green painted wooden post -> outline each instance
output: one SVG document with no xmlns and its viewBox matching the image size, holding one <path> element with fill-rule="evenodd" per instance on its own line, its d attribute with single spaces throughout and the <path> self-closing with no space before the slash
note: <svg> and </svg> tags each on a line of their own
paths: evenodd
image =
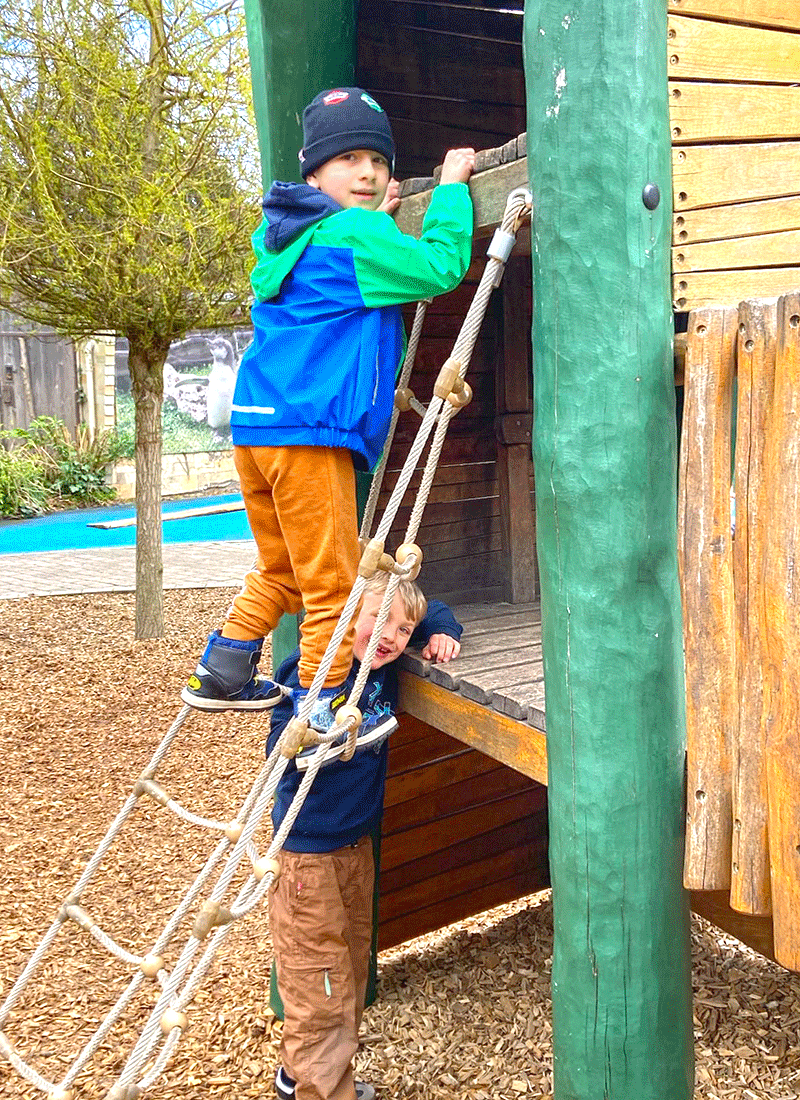
<svg viewBox="0 0 800 1100">
<path fill-rule="evenodd" d="M 265 192 L 275 179 L 300 181 L 298 153 L 302 145 L 302 110 L 321 89 L 339 84 L 352 85 L 354 80 L 356 44 L 356 21 L 355 0 L 244 0 L 254 105 L 261 161 L 262 183 Z M 273 668 L 277 667 L 298 645 L 298 616 L 283 616 L 272 636 Z"/>
<path fill-rule="evenodd" d="M 322 88 L 354 84 L 356 41 L 356 13 L 354 0 L 245 0 L 245 6 L 254 106 L 261 158 L 262 184 L 265 192 L 274 179 L 300 180 L 298 152 L 302 144 L 302 109 Z M 284 615 L 272 635 L 273 667 L 277 667 L 298 645 L 298 616 Z M 374 932 L 367 1005 L 375 999 L 376 962 L 377 890 L 373 918 Z M 361 516 L 369 491 L 370 475 L 357 473 L 358 510 Z M 284 1014 L 272 966 L 269 998 L 273 1009 L 281 1019 Z M 379 834 L 374 836 L 377 880 L 380 860 Z"/>
<path fill-rule="evenodd" d="M 533 197 L 535 459 L 548 736 L 551 865 L 554 894 L 553 1004 L 555 1100 L 688 1100 L 694 1089 L 687 896 L 682 889 L 684 710 L 676 547 L 676 445 L 669 275 L 671 180 L 666 61 L 667 28 L 665 0 L 583 0 L 526 0 L 524 39 L 528 112 L 528 156 Z M 652 212 L 643 203 L 643 188 L 652 182 L 660 189 L 660 203 Z"/>
</svg>

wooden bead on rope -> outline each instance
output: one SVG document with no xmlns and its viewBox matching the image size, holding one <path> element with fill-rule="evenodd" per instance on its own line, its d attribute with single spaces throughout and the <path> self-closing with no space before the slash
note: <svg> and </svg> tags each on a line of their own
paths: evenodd
<svg viewBox="0 0 800 1100">
<path fill-rule="evenodd" d="M 335 713 L 335 722 L 337 726 L 342 726 L 352 720 L 351 729 L 358 729 L 362 722 L 363 716 L 359 708 L 352 705 L 346 704 L 339 707 Z"/>
<path fill-rule="evenodd" d="M 164 968 L 164 961 L 162 957 L 154 954 L 147 954 L 142 960 L 140 964 L 140 969 L 147 978 L 155 979 L 160 971 Z"/>
<path fill-rule="evenodd" d="M 446 400 L 458 411 L 468 405 L 472 401 L 473 393 L 471 386 L 466 382 L 459 379 L 450 394 L 448 394 Z"/>
<path fill-rule="evenodd" d="M 224 834 L 227 839 L 233 843 L 236 843 L 239 839 L 244 829 L 243 823 L 235 819 L 233 819 L 224 830 Z"/>
<path fill-rule="evenodd" d="M 384 541 L 374 538 L 368 542 L 363 550 L 358 568 L 358 575 L 366 579 L 371 579 L 380 570 L 391 571 L 395 562 L 390 555 L 384 552 Z"/>
<path fill-rule="evenodd" d="M 160 1024 L 163 1035 L 168 1036 L 177 1027 L 185 1031 L 188 1021 L 187 1016 L 185 1013 L 172 1008 L 167 1008 L 161 1018 Z"/>
<path fill-rule="evenodd" d="M 280 740 L 280 750 L 282 755 L 288 759 L 292 759 L 304 745 L 309 729 L 307 722 L 296 716 L 288 721 Z"/>
<path fill-rule="evenodd" d="M 136 1084 L 122 1085 L 117 1083 L 110 1089 L 106 1095 L 106 1100 L 137 1100 L 141 1095 L 141 1088 Z"/>
<path fill-rule="evenodd" d="M 47 1100 L 73 1100 L 73 1092 L 71 1089 L 56 1087 L 48 1092 L 47 1096 Z"/>
<path fill-rule="evenodd" d="M 407 387 L 400 387 L 395 390 L 394 401 L 395 405 L 399 411 L 406 412 L 412 409 L 411 401 L 415 398 L 414 391 Z"/>
<path fill-rule="evenodd" d="M 461 363 L 457 360 L 451 357 L 442 366 L 437 377 L 434 387 L 434 395 L 442 399 L 446 399 L 453 390 L 455 384 L 460 377 Z"/>
<path fill-rule="evenodd" d="M 197 939 L 202 941 L 206 938 L 213 928 L 225 925 L 231 922 L 233 917 L 229 909 L 218 902 L 208 900 L 202 907 L 195 919 L 191 934 Z"/>
<path fill-rule="evenodd" d="M 410 573 L 404 573 L 404 579 L 414 581 L 418 576 L 421 568 L 423 557 L 423 553 L 421 549 L 417 544 L 411 543 L 405 543 L 400 545 L 396 552 L 395 557 L 396 561 L 399 566 L 403 566 L 406 560 L 413 554 L 416 558 L 415 563 Z"/>
<path fill-rule="evenodd" d="M 258 859 L 253 865 L 253 874 L 257 881 L 260 883 L 267 874 L 272 873 L 274 883 L 278 879 L 280 872 L 280 865 L 278 860 L 274 858 L 265 856 Z"/>
</svg>

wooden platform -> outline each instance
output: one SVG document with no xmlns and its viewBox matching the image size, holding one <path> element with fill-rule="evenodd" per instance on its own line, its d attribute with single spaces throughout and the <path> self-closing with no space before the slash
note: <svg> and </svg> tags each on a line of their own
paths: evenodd
<svg viewBox="0 0 800 1100">
<path fill-rule="evenodd" d="M 414 728 L 444 733 L 447 741 L 461 742 L 475 751 L 476 778 L 488 770 L 487 757 L 536 782 L 525 794 L 516 790 L 508 775 L 494 777 L 506 799 L 529 799 L 523 808 L 536 814 L 526 825 L 524 820 L 515 821 L 508 835 L 513 844 L 517 828 L 526 839 L 526 874 L 516 880 L 507 875 L 502 883 L 488 884 L 488 890 L 510 897 L 516 884 L 534 889 L 545 885 L 540 853 L 546 838 L 542 801 L 534 792 L 538 785 L 547 783 L 544 688 L 541 643 L 541 616 L 538 604 L 483 603 L 452 608 L 464 628 L 461 653 L 455 661 L 439 666 L 423 659 L 419 651 L 407 651 L 401 659 L 400 696 L 401 723 L 412 721 Z M 691 909 L 764 955 L 774 960 L 772 919 L 739 913 L 731 909 L 725 892 L 691 892 Z M 383 942 L 398 942 L 397 908 L 382 899 L 387 925 Z M 413 917 L 408 927 L 435 928 L 435 905 Z M 472 890 L 482 888 L 481 873 L 493 864 L 481 848 L 483 862 L 471 866 Z M 446 880 L 450 872 L 446 853 L 439 853 L 434 860 Z M 450 912 L 461 915 L 457 900 L 449 900 Z M 467 836 L 465 852 L 475 842 Z"/>
</svg>

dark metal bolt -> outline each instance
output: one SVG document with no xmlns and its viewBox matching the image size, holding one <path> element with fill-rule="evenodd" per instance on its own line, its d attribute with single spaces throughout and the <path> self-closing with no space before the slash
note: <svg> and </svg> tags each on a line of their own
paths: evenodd
<svg viewBox="0 0 800 1100">
<path fill-rule="evenodd" d="M 658 185 L 654 183 L 647 183 L 644 187 L 642 193 L 642 199 L 643 203 L 648 210 L 653 211 L 658 207 L 660 200 L 660 191 Z"/>
</svg>

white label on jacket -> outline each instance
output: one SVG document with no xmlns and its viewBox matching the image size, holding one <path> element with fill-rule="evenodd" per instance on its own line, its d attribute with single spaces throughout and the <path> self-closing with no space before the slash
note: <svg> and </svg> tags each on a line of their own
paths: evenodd
<svg viewBox="0 0 800 1100">
<path fill-rule="evenodd" d="M 275 407 L 243 406 L 235 404 L 231 406 L 232 412 L 251 413 L 270 415 L 275 414 Z"/>
</svg>

